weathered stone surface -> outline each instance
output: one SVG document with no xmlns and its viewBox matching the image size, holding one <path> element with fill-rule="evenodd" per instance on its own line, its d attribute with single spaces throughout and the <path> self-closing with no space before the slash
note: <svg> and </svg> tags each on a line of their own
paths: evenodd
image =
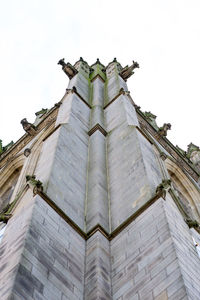
<svg viewBox="0 0 200 300">
<path fill-rule="evenodd" d="M 100 232 L 96 232 L 87 242 L 86 247 L 86 258 L 85 281 L 85 299 L 89 300 L 96 299 L 112 299 L 110 271 L 110 249 L 109 242 Z"/>
<path fill-rule="evenodd" d="M 55 106 L 59 107 L 57 118 L 55 112 L 47 111 L 45 125 L 38 130 L 32 140 L 23 140 L 17 144 L 18 150 L 13 151 L 7 160 L 0 179 L 3 187 L 3 196 L 9 186 L 12 171 L 4 172 L 6 168 L 23 168 L 11 198 L 19 197 L 17 204 L 11 212 L 13 216 L 9 220 L 0 247 L 0 299 L 29 300 L 104 300 L 108 299 L 123 300 L 172 300 L 200 299 L 200 259 L 197 252 L 200 241 L 198 222 L 192 222 L 196 224 L 196 228 L 189 229 L 184 219 L 186 215 L 181 209 L 179 195 L 174 189 L 182 185 L 183 199 L 199 221 L 199 191 L 189 176 L 185 179 L 186 173 L 192 170 L 190 162 L 180 158 L 172 145 L 151 126 L 136 106 L 131 100 L 126 83 L 119 74 L 122 68 L 115 58 L 106 68 L 98 60 L 92 69 L 81 57 L 74 67 L 74 73 L 64 98 Z M 24 186 L 26 175 L 34 176 L 42 182 L 44 189 L 34 193 L 28 186 Z M 169 181 L 170 177 L 177 178 L 177 186 L 170 185 L 163 200 L 163 195 L 156 193 L 158 185 L 162 182 Z M 28 146 L 31 150 L 28 157 L 24 157 L 23 152 Z M 178 168 L 184 161 L 185 174 Z M 160 155 L 166 160 L 161 160 Z"/>
</svg>

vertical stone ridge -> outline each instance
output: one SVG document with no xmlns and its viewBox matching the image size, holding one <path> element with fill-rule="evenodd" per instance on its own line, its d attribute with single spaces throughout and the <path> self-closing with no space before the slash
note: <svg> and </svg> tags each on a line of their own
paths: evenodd
<svg viewBox="0 0 200 300">
<path fill-rule="evenodd" d="M 96 299 L 112 299 L 111 282 L 111 276 L 110 269 L 111 271 L 110 260 L 110 246 L 109 242 L 100 232 L 96 232 L 86 243 L 86 261 L 85 284 L 85 299 L 89 300 Z"/>
<path fill-rule="evenodd" d="M 59 128 L 44 141 L 43 148 L 38 164 L 35 175 L 45 184 L 45 191 L 50 198 L 83 230 L 85 226 L 85 204 L 86 192 L 87 170 L 88 145 L 89 139 L 88 133 L 89 127 L 90 107 L 85 104 L 76 93 L 66 93 L 59 108 L 56 124 Z M 89 66 L 81 62 L 79 67 L 81 68 L 75 76 L 69 81 L 69 88 L 74 86 L 78 92 L 84 99 L 89 104 L 90 91 Z M 47 164 L 52 166 L 47 175 Z"/>
<path fill-rule="evenodd" d="M 87 231 L 91 230 L 94 227 L 99 223 L 107 232 L 109 231 L 108 200 L 107 186 L 106 157 L 106 138 L 101 131 L 97 130 L 90 134 L 89 141 L 88 179 L 87 196 L 86 226 Z M 104 112 L 103 108 L 104 102 L 104 82 L 97 76 L 92 83 L 93 96 L 92 99 L 92 105 L 90 117 L 90 129 L 94 128 L 98 124 L 104 129 Z"/>
</svg>

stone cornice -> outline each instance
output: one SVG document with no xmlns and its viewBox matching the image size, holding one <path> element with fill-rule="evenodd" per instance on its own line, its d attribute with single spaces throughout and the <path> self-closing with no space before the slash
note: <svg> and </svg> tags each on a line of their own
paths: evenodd
<svg viewBox="0 0 200 300">
<path fill-rule="evenodd" d="M 122 95 L 126 95 L 125 94 L 130 92 L 126 92 L 122 89 L 120 89 L 119 93 L 111 100 L 109 100 L 111 101 L 107 103 L 104 107 L 104 109 L 105 109 L 116 100 L 117 100 L 118 97 Z"/>
<path fill-rule="evenodd" d="M 68 92 L 66 93 L 71 93 L 69 92 L 76 94 L 79 98 L 81 100 L 91 109 L 91 105 L 78 93 L 76 88 L 74 85 L 73 88 L 69 90 L 70 89 L 65 90 Z"/>
<path fill-rule="evenodd" d="M 71 218 L 67 216 L 63 210 L 61 209 L 43 192 L 38 191 L 37 193 L 45 202 L 51 206 L 51 208 L 55 210 L 63 220 L 67 222 L 76 232 L 86 240 L 88 239 L 97 232 L 101 232 L 108 240 L 112 240 L 114 238 L 130 224 L 142 213 L 156 201 L 162 198 L 161 196 L 157 194 L 148 201 L 134 213 L 121 224 L 113 231 L 109 234 L 99 223 L 88 232 L 87 233 L 82 230 Z"/>
<path fill-rule="evenodd" d="M 100 76 L 102 75 L 98 74 L 94 76 L 91 80 L 91 82 L 94 82 L 98 77 L 104 84 L 105 82 L 105 80 Z"/>
<path fill-rule="evenodd" d="M 107 135 L 107 133 L 103 127 L 99 124 L 96 124 L 94 127 L 89 130 L 88 135 L 90 136 L 95 132 L 98 130 L 105 136 Z"/>
</svg>

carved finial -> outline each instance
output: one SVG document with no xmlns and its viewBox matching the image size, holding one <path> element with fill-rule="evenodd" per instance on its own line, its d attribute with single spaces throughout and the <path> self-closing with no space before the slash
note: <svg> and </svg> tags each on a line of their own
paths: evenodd
<svg viewBox="0 0 200 300">
<path fill-rule="evenodd" d="M 115 58 L 114 57 L 113 62 L 117 62 L 117 59 Z"/>
<path fill-rule="evenodd" d="M 82 57 L 80 57 L 80 61 L 84 61 Z"/>
<path fill-rule="evenodd" d="M 166 197 L 166 193 L 169 189 L 171 186 L 171 180 L 169 179 L 164 179 L 163 178 L 162 183 L 159 184 L 156 189 L 156 195 L 160 197 L 163 197 L 164 200 Z"/>
<path fill-rule="evenodd" d="M 36 127 L 32 124 L 28 122 L 26 118 L 25 118 L 21 120 L 21 125 L 22 123 L 23 128 L 28 134 L 32 136 L 36 134 Z"/>
<path fill-rule="evenodd" d="M 96 64 L 100 64 L 100 61 L 98 57 L 96 63 Z"/>
<path fill-rule="evenodd" d="M 162 127 L 159 128 L 158 132 L 160 136 L 162 136 L 166 137 L 167 135 L 167 131 L 171 129 L 171 124 L 169 123 L 164 123 Z"/>
<path fill-rule="evenodd" d="M 32 175 L 27 175 L 26 177 L 26 181 L 31 188 L 32 188 L 33 192 L 34 196 L 35 195 L 39 192 L 42 192 L 43 190 L 42 182 L 38 180 L 36 180 L 36 176 L 34 175 L 30 176 Z"/>
<path fill-rule="evenodd" d="M 72 88 L 72 92 L 77 92 L 77 89 L 74 85 Z"/>
<path fill-rule="evenodd" d="M 136 68 L 139 68 L 139 64 L 137 62 L 133 61 L 133 64 L 129 67 L 127 66 L 121 70 L 120 74 L 121 76 L 125 81 L 134 74 L 133 70 Z"/>
<path fill-rule="evenodd" d="M 57 64 L 60 65 L 62 65 L 64 67 L 66 65 L 64 61 L 66 59 L 62 58 L 64 59 L 60 59 Z"/>
</svg>

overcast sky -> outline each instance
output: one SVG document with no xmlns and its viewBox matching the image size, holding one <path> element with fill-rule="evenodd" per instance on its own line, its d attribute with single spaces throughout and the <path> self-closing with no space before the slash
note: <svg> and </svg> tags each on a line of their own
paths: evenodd
<svg viewBox="0 0 200 300">
<path fill-rule="evenodd" d="M 172 124 L 172 128 L 168 135 L 169 140 L 186 150 L 188 144 L 192 142 L 200 146 L 199 124 L 200 106 L 200 0 L 126 0 L 122 1 L 112 0 L 16 0 L 1 0 L 0 19 L 0 93 L 1 105 L 0 128 L 0 138 L 5 146 L 10 140 L 17 141 L 24 133 L 20 122 L 25 116 L 29 122 L 33 122 L 35 117 L 34 113 L 42 108 L 50 108 L 63 97 L 69 80 L 57 63 L 59 59 L 65 57 L 65 61 L 74 64 L 81 56 L 90 64 L 95 63 L 97 56 L 105 65 L 116 57 L 123 66 L 131 64 L 134 59 L 140 64 L 140 69 L 136 69 L 135 73 L 128 81 L 128 86 L 135 103 L 141 106 L 142 111 L 150 111 L 157 116 L 157 122 L 160 127 L 164 122 Z"/>
</svg>

